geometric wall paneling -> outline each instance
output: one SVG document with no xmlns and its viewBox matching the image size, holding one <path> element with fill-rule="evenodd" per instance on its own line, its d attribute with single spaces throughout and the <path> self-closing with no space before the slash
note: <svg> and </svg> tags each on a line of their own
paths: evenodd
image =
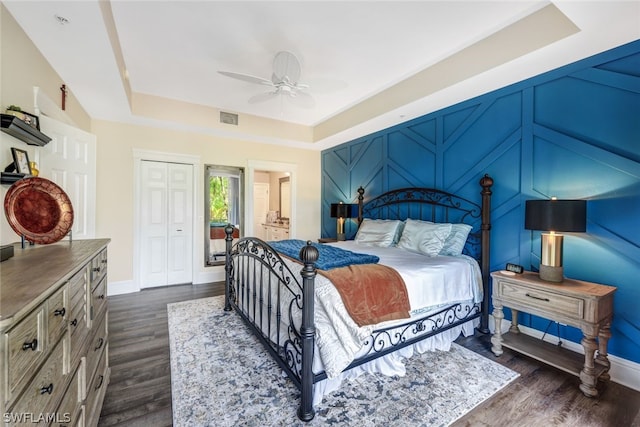
<svg viewBox="0 0 640 427">
<path fill-rule="evenodd" d="M 473 105 L 462 109 L 457 108 L 450 111 L 444 110 L 442 117 L 443 136 L 443 141 L 448 141 L 453 133 L 466 121 L 467 121 L 472 114 L 479 105 Z"/>
<path fill-rule="evenodd" d="M 332 151 L 332 153 L 335 157 L 341 161 L 343 165 L 347 165 L 349 162 L 349 155 L 351 148 L 349 147 L 344 147 L 339 149 Z"/>
<path fill-rule="evenodd" d="M 637 77 L 640 77 L 640 54 L 637 53 L 626 56 L 598 65 L 596 68 L 606 70 Z"/>
<path fill-rule="evenodd" d="M 361 139 L 354 143 L 348 146 L 349 150 L 349 165 L 351 165 L 358 162 L 360 158 L 364 155 L 370 155 L 370 151 L 376 151 L 378 148 L 382 150 L 382 143 L 385 135 L 378 135 L 370 137 Z M 381 156 L 384 153 L 380 153 Z"/>
<path fill-rule="evenodd" d="M 464 142 L 469 139 L 468 144 L 474 144 L 479 145 L 480 141 L 484 147 L 485 143 L 490 149 L 493 143 L 503 140 L 521 126 L 522 122 L 522 99 L 520 91 L 498 97 L 492 96 L 482 102 L 455 131 L 448 136 L 445 140 L 447 146 L 453 142 L 457 144 Z"/>
<path fill-rule="evenodd" d="M 587 233 L 568 233 L 564 243 L 564 271 L 567 276 L 616 286 L 610 353 L 640 364 L 640 311 L 636 308 L 640 297 L 640 223 L 640 49 L 640 40 L 443 109 L 324 151 L 322 158 L 322 183 L 323 236 L 335 235 L 335 220 L 325 221 L 331 199 L 341 191 L 356 197 L 355 190 L 360 184 L 366 187 L 366 200 L 390 189 L 408 186 L 423 186 L 441 188 L 472 200 L 479 198 L 478 179 L 487 172 L 495 179 L 492 200 L 491 269 L 502 269 L 505 262 L 516 262 L 528 268 L 538 268 L 540 252 L 540 232 L 524 230 L 524 200 L 550 197 L 587 199 Z M 533 316 L 521 315 L 525 325 L 544 331 L 549 321 Z M 561 327 L 562 338 L 579 343 L 582 336 L 575 328 Z M 325 155 L 338 150 L 340 155 Z"/>
<path fill-rule="evenodd" d="M 323 176 L 323 192 L 334 197 L 344 198 L 349 193 L 348 184 L 348 179 L 349 175 L 348 166 L 341 161 L 336 159 L 336 156 L 323 155 L 323 168 L 326 172 Z M 327 157 L 331 157 L 330 161 Z"/>
<path fill-rule="evenodd" d="M 427 120 L 421 119 L 423 120 L 414 121 L 407 123 L 405 130 L 413 133 L 421 139 L 431 143 L 431 145 L 435 145 L 436 141 L 436 120 L 434 119 Z"/>
<path fill-rule="evenodd" d="M 603 194 L 634 185 L 640 178 L 640 163 L 635 162 L 611 152 L 604 150 L 547 129 L 534 127 L 536 135 L 533 140 L 533 176 L 532 190 L 537 191 L 542 198 L 555 196 L 559 198 L 598 198 Z"/>
<path fill-rule="evenodd" d="M 640 181 L 636 181 L 635 185 L 589 200 L 588 205 L 588 213 L 589 219 L 588 230 L 590 234 L 602 239 L 604 243 L 624 256 L 632 259 L 635 263 L 640 264 L 640 228 L 639 224 L 640 212 Z"/>
<path fill-rule="evenodd" d="M 393 164 L 395 170 L 405 176 L 408 181 L 416 185 L 420 182 L 427 182 L 433 180 L 435 165 L 435 148 L 432 143 L 423 139 L 419 140 L 416 139 L 417 134 L 401 131 L 389 132 L 387 140 L 387 161 L 389 165 Z M 390 180 L 389 185 L 398 188 L 394 181 Z"/>
<path fill-rule="evenodd" d="M 407 170 L 406 165 L 400 165 L 390 160 L 387 164 L 387 180 L 389 188 L 422 187 L 435 187 L 435 165 L 433 161 L 434 156 L 430 156 L 432 157 L 431 161 L 421 161 L 421 166 L 412 170 Z"/>
<path fill-rule="evenodd" d="M 490 262 L 492 270 L 502 270 L 507 262 L 522 264 L 520 257 L 520 250 L 519 245 L 515 244 L 520 241 L 520 235 L 524 227 L 523 216 L 520 207 L 519 200 L 515 199 L 512 203 L 505 204 L 498 212 L 492 210 L 492 222 L 491 257 Z M 524 268 L 529 269 L 526 264 Z"/>
<path fill-rule="evenodd" d="M 535 123 L 587 142 L 607 150 L 628 155 L 636 150 L 638 141 L 632 141 L 627 137 L 631 134 L 638 134 L 640 130 L 640 121 L 637 114 L 640 110 L 640 93 L 634 92 L 575 78 L 562 78 L 535 88 Z M 620 77 L 629 77 L 620 74 L 603 71 L 599 73 L 615 74 Z M 640 78 L 632 77 L 640 83 Z"/>
</svg>

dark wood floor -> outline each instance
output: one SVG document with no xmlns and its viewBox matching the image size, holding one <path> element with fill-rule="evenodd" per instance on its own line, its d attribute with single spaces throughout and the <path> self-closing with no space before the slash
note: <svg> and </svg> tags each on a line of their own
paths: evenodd
<svg viewBox="0 0 640 427">
<path fill-rule="evenodd" d="M 109 297 L 109 359 L 111 367 L 111 380 L 108 387 L 99 426 L 146 426 L 160 427 L 172 425 L 170 362 L 166 304 L 169 303 L 223 294 L 223 284 L 204 285 L 187 285 L 152 289 L 133 294 Z M 578 378 L 506 349 L 503 355 L 497 359 L 490 351 L 489 336 L 479 336 L 459 339 L 458 343 L 520 373 L 519 378 L 455 423 L 454 426 L 548 426 L 613 427 L 640 426 L 640 393 L 615 383 L 600 386 L 601 396 L 594 399 L 586 398 L 578 389 Z"/>
</svg>

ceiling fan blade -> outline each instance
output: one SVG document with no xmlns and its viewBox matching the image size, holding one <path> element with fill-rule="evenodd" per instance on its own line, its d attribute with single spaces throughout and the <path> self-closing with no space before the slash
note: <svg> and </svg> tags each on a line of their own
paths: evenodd
<svg viewBox="0 0 640 427">
<path fill-rule="evenodd" d="M 301 72 L 301 68 L 300 63 L 293 53 L 286 51 L 281 51 L 276 54 L 273 63 L 273 70 L 272 79 L 273 83 L 278 83 L 283 81 L 286 77 L 288 81 L 294 84 L 298 82 Z"/>
<path fill-rule="evenodd" d="M 311 109 L 315 107 L 316 103 L 314 98 L 309 94 L 300 91 L 292 92 L 290 96 L 288 96 L 292 103 L 300 107 L 307 108 Z"/>
<path fill-rule="evenodd" d="M 249 98 L 248 103 L 253 104 L 263 102 L 276 98 L 279 94 L 278 93 L 274 91 L 275 92 L 268 92 L 255 95 Z"/>
<path fill-rule="evenodd" d="M 240 80 L 247 82 L 253 83 L 270 86 L 273 86 L 273 84 L 270 80 L 258 77 L 240 73 L 221 71 L 217 72 L 225 76 Z"/>
</svg>

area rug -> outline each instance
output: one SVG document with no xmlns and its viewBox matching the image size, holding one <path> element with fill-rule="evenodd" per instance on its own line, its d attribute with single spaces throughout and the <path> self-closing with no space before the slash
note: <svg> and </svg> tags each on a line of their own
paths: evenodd
<svg viewBox="0 0 640 427">
<path fill-rule="evenodd" d="M 173 418 L 175 427 L 188 426 L 326 426 L 447 426 L 515 379 L 518 374 L 469 350 L 454 344 L 449 352 L 437 351 L 415 356 L 407 361 L 407 375 L 403 377 L 390 377 L 366 374 L 352 380 L 344 382 L 339 390 L 325 397 L 316 408 L 316 416 L 310 423 L 302 423 L 296 416 L 299 400 L 299 391 L 271 358 L 235 312 L 223 312 L 224 301 L 223 296 L 168 304 L 171 364 Z"/>
</svg>

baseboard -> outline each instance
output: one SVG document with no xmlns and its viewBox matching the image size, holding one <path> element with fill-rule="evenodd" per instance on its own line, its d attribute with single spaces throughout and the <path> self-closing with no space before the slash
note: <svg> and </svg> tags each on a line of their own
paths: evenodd
<svg viewBox="0 0 640 427">
<path fill-rule="evenodd" d="M 138 292 L 141 290 L 136 286 L 135 286 L 132 280 L 126 280 L 128 281 L 110 282 L 107 285 L 107 295 L 110 296 Z"/>
<path fill-rule="evenodd" d="M 608 355 L 611 366 L 609 373 L 611 377 L 611 381 L 618 383 L 640 392 L 640 364 L 635 362 L 612 355 Z M 551 335 L 547 333 L 544 339 L 544 341 L 556 344 L 560 341 L 562 342 L 561 346 L 577 353 L 584 354 L 584 350 L 581 344 L 570 341 L 564 339 L 560 340 L 557 336 Z M 544 332 L 522 325 L 517 325 L 522 333 L 540 339 L 542 338 Z M 511 325 L 510 321 L 504 318 L 501 328 L 504 334 L 508 331 Z M 493 333 L 495 323 L 491 314 L 489 322 L 491 333 Z"/>
<path fill-rule="evenodd" d="M 197 272 L 194 276 L 193 284 L 200 284 L 217 282 L 221 282 L 225 281 L 225 275 L 224 266 L 217 267 L 211 267 L 204 271 Z"/>
</svg>

